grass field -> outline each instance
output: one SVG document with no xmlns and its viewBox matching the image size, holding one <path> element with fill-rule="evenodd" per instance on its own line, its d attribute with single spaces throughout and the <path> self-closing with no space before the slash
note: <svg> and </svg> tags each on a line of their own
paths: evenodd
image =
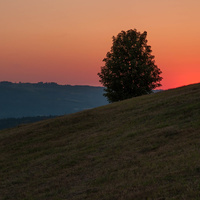
<svg viewBox="0 0 200 200">
<path fill-rule="evenodd" d="M 166 200 L 170 199 L 179 200 L 200 200 L 200 83 L 183 87 L 127 100 L 90 110 L 18 127 L 17 128 L 0 131 L 0 200 L 6 200 L 119 200 Z"/>
</svg>

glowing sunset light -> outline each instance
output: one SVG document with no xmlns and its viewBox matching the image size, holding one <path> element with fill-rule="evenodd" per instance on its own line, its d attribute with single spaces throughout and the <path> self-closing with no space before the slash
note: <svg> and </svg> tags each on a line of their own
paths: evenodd
<svg viewBox="0 0 200 200">
<path fill-rule="evenodd" d="M 121 1 L 115 0 L 103 0 L 99 1 L 85 0 L 76 0 L 72 1 L 64 0 L 51 1 L 47 0 L 37 0 L 33 1 L 21 0 L 0 1 L 0 81 L 25 82 L 56 82 L 60 84 L 85 85 L 91 85 L 100 86 L 99 79 L 97 74 L 103 64 L 102 60 L 110 49 L 112 42 L 112 36 L 117 34 L 122 30 L 127 30 L 136 28 L 139 32 L 147 31 L 148 44 L 152 47 L 152 53 L 155 57 L 156 64 L 162 71 L 163 80 L 161 89 L 165 89 L 177 87 L 188 84 L 200 82 L 200 29 L 199 24 L 200 14 L 199 10 L 200 6 L 200 1 L 196 0 L 154 0 L 150 1 L 140 0 L 127 0 Z"/>
</svg>

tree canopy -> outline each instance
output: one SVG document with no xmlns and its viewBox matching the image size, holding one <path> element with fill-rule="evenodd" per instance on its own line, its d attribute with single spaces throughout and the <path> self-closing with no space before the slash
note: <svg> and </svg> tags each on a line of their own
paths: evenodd
<svg viewBox="0 0 200 200">
<path fill-rule="evenodd" d="M 105 91 L 104 96 L 106 96 L 109 102 L 113 102 L 122 100 L 142 95 L 151 93 L 154 88 L 161 86 L 160 82 L 163 78 L 159 75 L 163 72 L 155 65 L 154 57 L 151 53 L 151 46 L 147 45 L 147 32 L 140 33 L 136 29 L 132 30 L 125 31 L 121 31 L 117 36 L 113 36 L 113 43 L 111 49 L 103 60 L 106 64 L 101 68 L 101 72 L 97 74 L 100 78 L 100 82 L 105 86 Z"/>
</svg>

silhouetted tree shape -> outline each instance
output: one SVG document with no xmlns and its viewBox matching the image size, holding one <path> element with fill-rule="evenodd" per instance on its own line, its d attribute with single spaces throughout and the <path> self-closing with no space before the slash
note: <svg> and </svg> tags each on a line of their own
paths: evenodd
<svg viewBox="0 0 200 200">
<path fill-rule="evenodd" d="M 106 96 L 109 102 L 113 102 L 122 100 L 142 95 L 151 93 L 154 88 L 161 86 L 160 81 L 163 79 L 160 77 L 161 71 L 155 64 L 154 57 L 151 53 L 151 46 L 147 45 L 147 32 L 139 33 L 136 29 L 132 30 L 122 31 L 115 38 L 113 35 L 113 44 L 111 49 L 103 60 L 105 62 L 105 66 L 101 67 L 101 72 L 97 74 L 100 78 L 100 82 L 105 86 L 105 91 L 104 96 Z"/>
</svg>

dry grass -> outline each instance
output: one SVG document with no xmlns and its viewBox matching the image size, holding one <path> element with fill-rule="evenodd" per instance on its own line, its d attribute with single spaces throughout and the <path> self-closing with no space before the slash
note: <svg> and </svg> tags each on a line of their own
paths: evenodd
<svg viewBox="0 0 200 200">
<path fill-rule="evenodd" d="M 135 98 L 82 112 L 16 128 L 2 131 L 0 133 L 0 200 L 47 200 L 81 200 L 85 199 L 92 200 L 128 200 L 139 199 L 150 200 L 187 199 L 196 200 L 200 198 L 200 84 L 198 84 Z"/>
</svg>

